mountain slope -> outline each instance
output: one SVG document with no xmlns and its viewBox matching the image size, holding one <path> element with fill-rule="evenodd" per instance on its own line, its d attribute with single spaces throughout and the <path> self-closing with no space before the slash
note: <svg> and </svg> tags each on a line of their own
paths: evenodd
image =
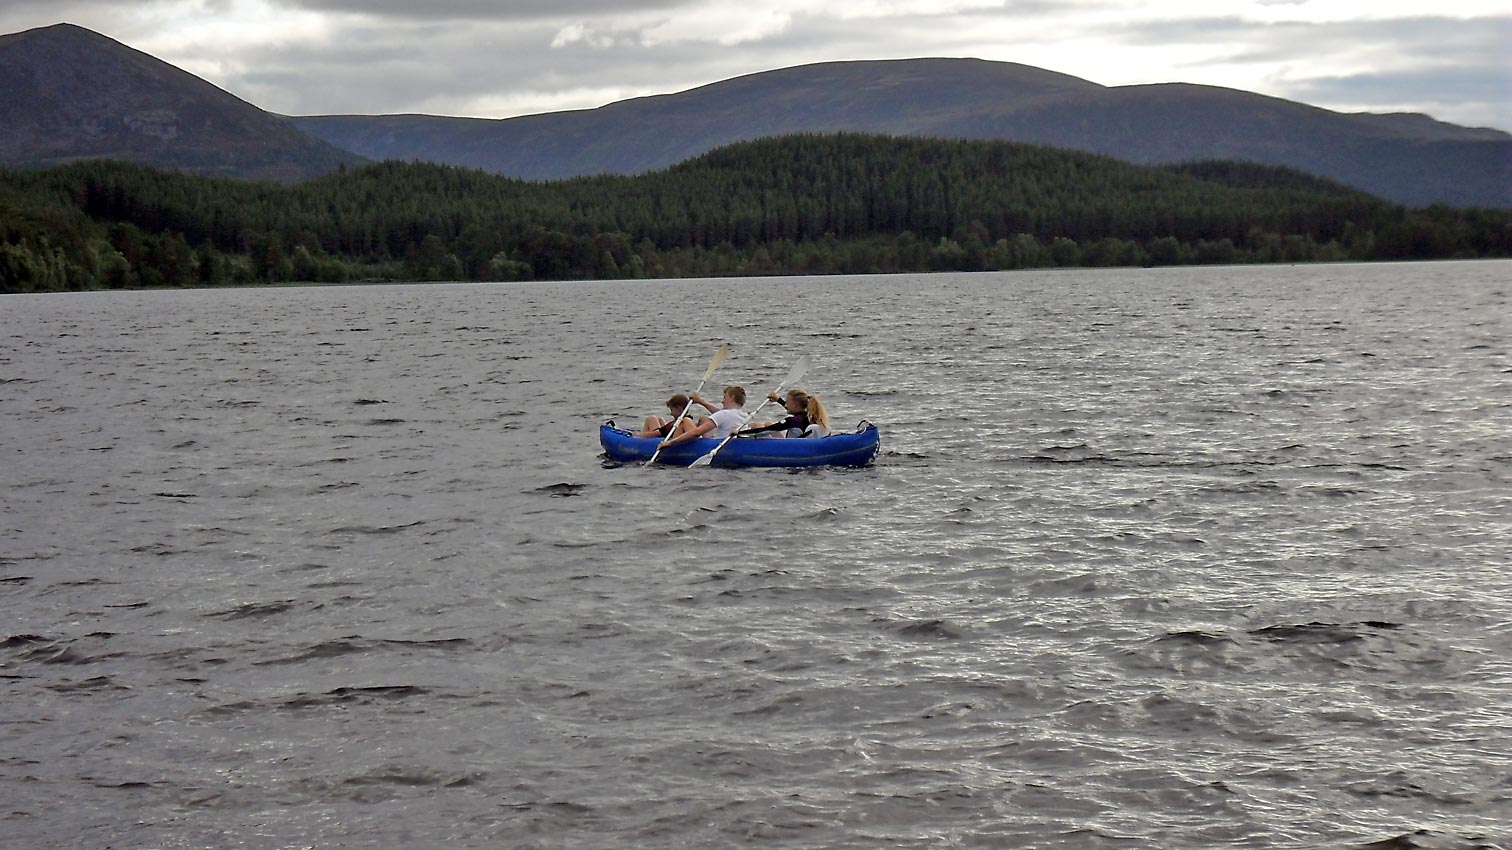
<svg viewBox="0 0 1512 850">
<path fill-rule="evenodd" d="M 796 132 L 844 130 L 918 136 L 988 138 L 1035 142 L 1099 153 L 1138 163 L 1167 163 L 1198 159 L 1232 158 L 1302 169 L 1407 204 L 1512 206 L 1512 136 L 1495 130 L 1464 128 L 1416 115 L 1342 114 L 1285 100 L 1224 88 L 1184 84 L 1112 87 L 1023 65 L 967 59 L 919 59 L 819 64 L 749 75 L 675 94 L 621 101 L 596 109 L 488 120 L 419 116 L 319 116 L 292 118 L 294 125 L 335 145 L 376 158 L 416 159 L 469 166 L 527 179 L 550 179 L 598 173 L 635 173 L 658 169 L 731 142 Z"/>
<path fill-rule="evenodd" d="M 0 44 L 0 114 L 6 115 L 4 131 L 0 133 L 0 167 L 36 167 L 89 158 L 117 158 L 205 174 L 288 181 L 300 180 L 363 161 L 362 157 L 305 135 L 280 117 L 271 115 L 190 74 L 94 32 L 67 23 L 1 36 Z"/>
<path fill-rule="evenodd" d="M 733 142 L 802 132 L 853 131 L 932 136 L 937 125 L 978 111 L 983 103 L 1022 105 L 1098 87 L 1078 78 L 1020 65 L 956 59 L 917 59 L 882 62 L 823 63 L 738 77 L 677 94 L 637 98 L 594 109 L 524 116 L 500 120 L 449 118 L 419 115 L 294 117 L 289 120 L 308 133 L 374 158 L 415 159 L 468 166 L 527 179 L 554 179 L 600 173 L 626 174 L 657 170 Z"/>
<path fill-rule="evenodd" d="M 988 113 L 941 128 L 950 134 L 979 138 L 1008 138 L 1101 153 L 1138 163 L 1155 164 L 1201 159 L 1236 159 L 1290 167 L 1333 179 L 1400 203 L 1422 205 L 1439 202 L 1462 206 L 1512 206 L 1512 136 L 1492 130 L 1456 127 L 1421 116 L 1344 114 L 1290 101 L 1236 90 L 1187 84 L 1164 84 L 1103 89 L 1007 112 Z"/>
</svg>

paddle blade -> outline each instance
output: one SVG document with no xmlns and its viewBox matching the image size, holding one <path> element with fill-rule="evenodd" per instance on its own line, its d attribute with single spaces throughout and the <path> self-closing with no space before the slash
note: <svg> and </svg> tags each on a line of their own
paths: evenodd
<svg viewBox="0 0 1512 850">
<path fill-rule="evenodd" d="M 724 343 L 718 350 L 712 359 L 702 379 L 705 384 L 721 363 L 725 360 L 729 353 L 730 349 L 730 344 Z"/>
<path fill-rule="evenodd" d="M 730 351 L 730 343 L 723 343 L 712 359 L 703 377 L 693 395 L 701 393 L 703 387 L 711 376 L 727 357 Z M 677 429 L 687 415 L 691 403 L 685 407 L 674 421 L 669 434 L 663 438 L 652 456 L 644 465 L 649 466 L 655 463 L 664 448 L 667 441 L 677 434 Z"/>
<path fill-rule="evenodd" d="M 788 389 L 801 380 L 808 370 L 809 366 L 809 359 L 807 355 L 803 355 L 779 386 L 777 392 L 781 392 L 782 389 Z"/>
</svg>

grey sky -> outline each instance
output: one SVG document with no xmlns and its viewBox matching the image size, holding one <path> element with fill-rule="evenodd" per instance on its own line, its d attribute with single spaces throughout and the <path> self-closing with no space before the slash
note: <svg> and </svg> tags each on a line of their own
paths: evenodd
<svg viewBox="0 0 1512 850">
<path fill-rule="evenodd" d="M 1035 0 L 715 0 L 191 0 L 0 0 L 0 33 L 65 21 L 88 27 L 177 65 L 271 111 L 289 114 L 417 112 L 494 117 L 600 105 L 629 97 L 677 91 L 748 73 L 822 61 L 966 55 L 1029 64 L 1110 85 L 1179 81 L 1233 87 L 1345 111 L 1421 111 L 1455 123 L 1512 129 L 1512 12 L 1503 0 L 1443 0 L 1432 5 L 1395 0 L 1088 0 L 1054 3 Z"/>
</svg>

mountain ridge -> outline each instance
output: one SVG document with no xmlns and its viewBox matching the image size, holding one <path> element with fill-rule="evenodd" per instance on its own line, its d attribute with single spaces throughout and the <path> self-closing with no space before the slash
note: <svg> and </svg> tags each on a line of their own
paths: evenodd
<svg viewBox="0 0 1512 850">
<path fill-rule="evenodd" d="M 1492 128 L 1464 128 L 1419 114 L 1343 113 L 1246 91 L 1185 82 L 1110 87 L 1062 73 L 1014 63 L 944 57 L 826 62 L 747 74 L 677 92 L 622 100 L 595 108 L 493 119 L 419 115 L 277 116 L 186 72 L 88 29 L 61 24 L 0 37 L 0 77 L 14 84 L 0 88 L 0 111 L 14 118 L 0 137 L 0 167 L 44 167 L 78 159 L 118 158 L 205 174 L 294 182 L 372 159 L 424 160 L 531 180 L 656 171 L 731 143 L 794 133 L 839 132 L 1028 142 L 1105 155 L 1142 165 L 1225 159 L 1295 168 L 1408 205 L 1512 207 L 1512 135 Z"/>
<path fill-rule="evenodd" d="M 86 28 L 66 23 L 0 36 L 0 78 L 9 83 L 0 88 L 0 114 L 8 115 L 6 130 L 0 134 L 0 167 L 44 167 L 82 159 L 113 158 L 171 167 L 195 173 L 293 182 L 366 161 L 363 157 L 307 135 L 281 117 L 274 116 L 192 74 Z"/>
<path fill-rule="evenodd" d="M 1512 206 L 1512 135 L 1492 128 L 1464 128 L 1419 114 L 1346 113 L 1242 90 L 1187 83 L 1167 83 L 1112 87 L 1031 66 L 975 59 L 932 58 L 818 63 L 741 76 L 674 93 L 619 101 L 590 109 L 491 119 L 415 115 L 290 117 L 291 123 L 318 137 L 374 158 L 418 159 L 467 166 L 525 179 L 556 179 L 599 173 L 633 174 L 656 170 L 728 143 L 794 132 L 855 131 L 946 138 L 1003 139 L 1088 151 L 1146 165 L 1226 158 L 1302 169 L 1408 205 Z"/>
</svg>

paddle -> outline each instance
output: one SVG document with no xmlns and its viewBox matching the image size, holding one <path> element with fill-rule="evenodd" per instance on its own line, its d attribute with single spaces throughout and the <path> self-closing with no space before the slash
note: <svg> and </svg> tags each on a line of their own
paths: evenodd
<svg viewBox="0 0 1512 850">
<path fill-rule="evenodd" d="M 770 398 L 765 398 L 760 405 L 749 414 L 711 451 L 700 457 L 690 464 L 690 468 L 710 465 L 717 453 L 767 405 L 772 402 Z M 780 396 L 784 390 L 801 380 L 809 365 L 807 356 L 805 354 L 771 394 Z"/>
<path fill-rule="evenodd" d="M 724 343 L 718 350 L 712 359 L 698 387 L 691 395 L 695 396 L 701 393 L 702 389 L 717 368 L 723 361 L 729 353 L 730 344 Z M 654 463 L 669 439 L 676 435 L 678 427 L 686 416 L 693 403 L 690 399 L 674 421 L 666 437 L 661 440 L 651 458 L 646 463 L 646 467 Z"/>
</svg>

